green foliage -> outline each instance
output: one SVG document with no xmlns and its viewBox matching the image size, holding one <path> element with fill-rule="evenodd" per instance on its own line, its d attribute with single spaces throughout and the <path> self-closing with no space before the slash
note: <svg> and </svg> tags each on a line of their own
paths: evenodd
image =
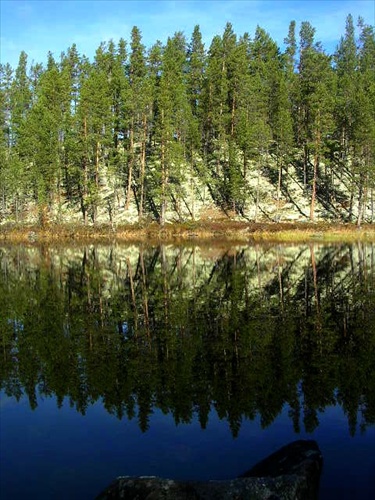
<svg viewBox="0 0 375 500">
<path fill-rule="evenodd" d="M 47 211 L 52 219 L 58 217 L 64 203 L 81 212 L 84 221 L 96 221 L 99 210 L 106 210 L 112 223 L 112 206 L 122 204 L 126 212 L 134 201 L 140 219 L 148 215 L 165 223 L 168 210 L 182 217 L 181 206 L 186 206 L 194 219 L 194 185 L 206 185 L 215 203 L 227 213 L 246 214 L 255 200 L 257 213 L 261 193 L 254 186 L 254 177 L 267 174 L 277 191 L 277 199 L 288 197 L 289 167 L 293 165 L 297 174 L 296 182 L 302 184 L 311 199 L 310 217 L 314 218 L 315 200 L 337 217 L 336 201 L 349 206 L 348 219 L 357 213 L 359 221 L 367 217 L 375 181 L 375 138 L 374 29 L 359 19 L 357 38 L 352 17 L 348 15 L 345 32 L 333 57 L 325 53 L 315 38 L 315 28 L 308 22 L 301 22 L 298 46 L 296 38 L 296 21 L 290 23 L 283 55 L 272 37 L 258 25 L 252 38 L 248 33 L 238 36 L 228 22 L 222 34 L 214 36 L 206 53 L 199 26 L 195 26 L 189 45 L 181 32 L 176 32 L 164 45 L 158 41 L 147 51 L 138 28 L 133 26 L 129 44 L 123 39 L 101 43 L 92 62 L 80 55 L 74 43 L 57 63 L 49 53 L 46 68 L 37 62 L 28 69 L 26 52 L 22 52 L 15 72 L 9 65 L 1 65 L 0 117 L 2 132 L 0 142 L 1 216 L 17 218 L 24 208 L 36 207 L 41 214 Z"/>
</svg>

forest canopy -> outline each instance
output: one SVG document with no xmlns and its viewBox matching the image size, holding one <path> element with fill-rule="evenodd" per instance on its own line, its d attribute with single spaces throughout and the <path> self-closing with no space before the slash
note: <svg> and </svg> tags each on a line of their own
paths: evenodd
<svg viewBox="0 0 375 500">
<path fill-rule="evenodd" d="M 270 197 L 278 215 L 284 203 L 292 204 L 304 217 L 313 220 L 317 217 L 360 222 L 374 220 L 375 153 L 375 29 L 360 18 L 355 22 L 348 14 L 344 32 L 335 52 L 329 55 L 315 38 L 315 28 L 308 22 L 290 23 L 282 50 L 265 30 L 258 26 L 254 34 L 237 35 L 230 24 L 205 47 L 198 24 L 189 39 L 178 31 L 163 44 L 158 40 L 150 49 L 144 46 L 140 29 L 132 28 L 129 43 L 124 40 L 101 42 L 92 61 L 82 55 L 75 43 L 57 58 L 49 51 L 46 65 L 33 61 L 30 65 L 26 52 L 21 52 L 17 68 L 1 63 L 0 116 L 0 221 L 25 221 L 33 217 L 41 223 L 70 220 L 73 213 L 85 223 L 100 221 L 115 222 L 131 213 L 136 213 L 136 220 L 158 220 L 162 225 L 170 218 L 182 220 L 199 218 L 208 202 L 225 213 L 256 220 L 264 214 L 262 207 Z M 296 188 L 307 202 L 307 212 L 300 209 Z"/>
</svg>

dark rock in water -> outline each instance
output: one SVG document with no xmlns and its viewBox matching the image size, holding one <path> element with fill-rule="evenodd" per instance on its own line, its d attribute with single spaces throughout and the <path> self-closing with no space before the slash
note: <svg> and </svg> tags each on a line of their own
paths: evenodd
<svg viewBox="0 0 375 500">
<path fill-rule="evenodd" d="M 97 500 L 113 500 L 117 499 L 140 500 L 194 500 L 250 500 L 254 499 L 271 500 L 281 499 L 286 500 L 310 500 L 318 498 L 319 481 L 322 464 L 322 457 L 316 441 L 296 441 L 282 448 L 257 464 L 251 469 L 237 479 L 223 481 L 189 482 L 177 481 L 155 477 L 120 477 L 98 496 Z"/>
<path fill-rule="evenodd" d="M 297 440 L 281 448 L 257 464 L 239 477 L 260 477 L 269 476 L 274 477 L 287 474 L 302 474 L 313 465 L 319 464 L 319 470 L 322 462 L 322 455 L 316 441 L 312 440 Z"/>
<path fill-rule="evenodd" d="M 305 487 L 305 492 L 303 496 L 298 498 L 318 498 L 319 483 L 323 460 L 322 455 L 316 441 L 312 440 L 297 440 L 281 448 L 257 464 L 239 477 L 243 478 L 258 477 L 264 477 L 297 476 L 304 479 Z"/>
</svg>

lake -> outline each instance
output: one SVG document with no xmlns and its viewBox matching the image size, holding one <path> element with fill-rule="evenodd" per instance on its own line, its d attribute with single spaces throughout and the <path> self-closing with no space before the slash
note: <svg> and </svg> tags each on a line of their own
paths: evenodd
<svg viewBox="0 0 375 500">
<path fill-rule="evenodd" d="M 320 498 L 375 498 L 375 245 L 358 243 L 354 245 L 264 245 L 229 247 L 224 245 L 184 246 L 150 246 L 0 247 L 0 494 L 1 498 L 92 499 L 118 475 L 156 475 L 176 479 L 224 479 L 236 477 L 273 451 L 295 439 L 316 439 L 324 456 Z"/>
</svg>

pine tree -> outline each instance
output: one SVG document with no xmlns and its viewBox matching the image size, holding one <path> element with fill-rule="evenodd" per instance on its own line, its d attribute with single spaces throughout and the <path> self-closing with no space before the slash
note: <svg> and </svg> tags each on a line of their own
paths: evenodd
<svg viewBox="0 0 375 500">
<path fill-rule="evenodd" d="M 159 144 L 160 174 L 160 222 L 163 226 L 165 222 L 168 201 L 170 197 L 174 203 L 177 213 L 179 213 L 179 204 L 182 193 L 182 185 L 184 181 L 183 169 L 182 167 L 185 159 L 184 152 L 190 119 L 190 109 L 185 78 L 186 56 L 186 40 L 181 32 L 177 32 L 173 38 L 169 38 L 163 54 L 162 67 L 157 103 L 157 135 Z"/>
<path fill-rule="evenodd" d="M 18 66 L 17 66 L 12 84 L 11 93 L 11 107 L 12 111 L 11 116 L 11 130 L 12 144 L 16 145 L 20 138 L 22 128 L 28 113 L 31 107 L 32 97 L 29 78 L 27 74 L 27 55 L 23 50 L 20 55 Z"/>
<path fill-rule="evenodd" d="M 236 48 L 235 57 L 236 62 L 237 62 L 233 76 L 233 84 L 237 102 L 234 120 L 234 135 L 236 142 L 242 153 L 243 159 L 243 163 L 242 178 L 246 180 L 247 176 L 248 164 L 251 148 L 251 136 L 250 132 L 252 117 L 252 94 L 253 90 L 252 81 L 252 75 L 250 71 L 250 41 L 249 37 L 246 33 L 240 40 Z"/>
<path fill-rule="evenodd" d="M 88 222 L 88 215 L 95 222 L 99 201 L 100 169 L 105 149 L 109 144 L 112 131 L 110 94 L 106 62 L 106 47 L 102 44 L 97 51 L 95 61 L 92 65 L 86 60 L 82 60 L 81 70 L 80 97 L 76 115 L 77 125 L 79 132 L 77 139 L 75 154 L 77 163 L 80 167 L 77 171 L 77 180 L 79 197 L 84 223 Z"/>
<path fill-rule="evenodd" d="M 334 84 L 333 71 L 331 65 L 331 58 L 323 52 L 319 43 L 315 45 L 314 40 L 315 29 L 307 22 L 303 22 L 300 31 L 300 58 L 299 67 L 301 120 L 302 136 L 304 152 L 304 184 L 307 185 L 308 168 L 311 160 L 311 153 L 313 157 L 313 169 L 311 177 L 311 188 L 310 219 L 314 221 L 318 179 L 320 163 L 326 147 L 326 137 L 333 134 L 333 108 Z"/>
<path fill-rule="evenodd" d="M 273 144 L 273 149 L 276 159 L 278 173 L 277 190 L 277 200 L 280 200 L 281 193 L 283 186 L 283 172 L 288 172 L 288 165 L 291 160 L 294 142 L 293 137 L 293 131 L 292 108 L 290 99 L 290 95 L 287 76 L 283 73 L 281 73 L 275 89 L 274 101 L 275 99 L 274 113 L 275 113 L 272 126 Z"/>
<path fill-rule="evenodd" d="M 218 204 L 225 210 L 232 207 L 230 191 L 230 181 L 231 163 L 234 158 L 233 154 L 229 155 L 229 138 L 233 136 L 232 117 L 235 106 L 235 99 L 230 87 L 234 69 L 234 53 L 236 46 L 236 37 L 231 24 L 227 23 L 222 37 L 216 35 L 213 39 L 208 53 L 206 75 L 204 90 L 204 157 L 213 179 L 210 187 L 211 193 Z"/>
<path fill-rule="evenodd" d="M 127 45 L 124 39 L 121 38 L 118 43 L 117 49 L 112 41 L 110 41 L 102 58 L 101 66 L 107 74 L 108 98 L 108 123 L 111 123 L 107 136 L 108 145 L 103 151 L 107 159 L 105 162 L 108 167 L 107 173 L 111 181 L 111 186 L 113 189 L 113 194 L 109 194 L 106 198 L 106 206 L 112 224 L 112 216 L 113 204 L 117 201 L 119 208 L 122 195 L 125 193 L 125 197 L 130 203 L 130 197 L 132 185 L 132 165 L 129 165 L 130 149 L 129 140 L 130 112 L 131 104 L 129 83 L 127 75 L 129 62 L 128 60 Z"/>
<path fill-rule="evenodd" d="M 44 72 L 44 69 L 42 64 L 40 63 L 36 63 L 31 65 L 29 75 L 29 79 L 31 95 L 31 105 L 33 105 L 37 100 L 38 92 L 38 88 L 40 83 L 41 77 Z"/>
<path fill-rule="evenodd" d="M 188 49 L 187 54 L 188 65 L 187 68 L 188 73 L 187 76 L 187 91 L 188 93 L 193 116 L 200 120 L 202 115 L 202 93 L 203 89 L 206 58 L 205 50 L 199 25 L 195 25 Z"/>
<path fill-rule="evenodd" d="M 357 80 L 359 63 L 358 58 L 353 20 L 350 14 L 346 20 L 346 27 L 345 36 L 341 38 L 339 45 L 335 54 L 335 59 L 337 79 L 337 92 L 335 112 L 336 134 L 339 143 L 342 165 L 339 173 L 341 180 L 348 161 L 353 161 L 355 137 L 359 114 L 359 103 L 357 98 L 358 88 L 358 82 Z M 352 179 L 350 183 L 350 195 L 349 218 L 352 218 L 355 186 L 355 173 L 353 168 L 349 168 L 348 172 Z"/>
<path fill-rule="evenodd" d="M 11 187 L 12 185 L 12 166 L 13 160 L 12 156 L 11 117 L 11 90 L 13 74 L 13 70 L 9 64 L 4 65 L 0 64 L 0 125 L 1 129 L 0 142 L 0 185 L 1 195 L 2 213 L 4 217 L 7 207 L 7 199 L 12 197 L 14 188 L 16 186 Z"/>
<path fill-rule="evenodd" d="M 250 46 L 250 40 L 248 34 L 246 34 L 239 39 L 233 52 L 233 56 L 230 87 L 231 111 L 229 149 L 229 201 L 232 205 L 235 212 L 243 213 L 247 192 L 247 185 L 246 181 L 247 173 L 247 164 L 249 159 L 251 138 L 250 136 L 251 118 L 252 81 L 250 71 L 250 60 L 249 56 Z"/>
<path fill-rule="evenodd" d="M 19 58 L 19 62 L 15 72 L 10 91 L 10 143 L 11 147 L 10 162 L 10 174 L 13 179 L 13 199 L 15 216 L 18 221 L 19 209 L 23 206 L 26 201 L 28 193 L 27 179 L 28 175 L 27 169 L 29 166 L 29 150 L 27 142 L 23 137 L 29 134 L 26 124 L 27 118 L 32 105 L 32 95 L 30 87 L 30 81 L 27 72 L 27 55 L 23 50 Z"/>
<path fill-rule="evenodd" d="M 255 212 L 255 220 L 258 216 L 260 200 L 260 188 L 259 184 L 261 169 L 270 152 L 272 136 L 271 121 L 273 117 L 273 95 L 275 74 L 273 65 L 277 64 L 278 55 L 278 51 L 277 47 L 266 32 L 258 26 L 256 30 L 255 36 L 250 48 L 250 55 L 251 59 L 250 63 L 251 81 L 251 123 L 249 131 L 252 157 L 256 164 L 257 168 L 257 184 L 255 198 L 256 203 Z"/>
<path fill-rule="evenodd" d="M 206 73 L 206 77 L 204 83 L 203 95 L 204 117 L 204 153 L 205 161 L 209 164 L 214 160 L 217 147 L 216 144 L 219 134 L 224 135 L 224 131 L 219 129 L 223 129 L 220 118 L 223 112 L 224 102 L 226 105 L 227 95 L 226 88 L 224 88 L 225 82 L 221 83 L 223 76 L 222 48 L 222 39 L 218 35 L 213 38 L 208 52 Z M 219 162 L 216 162 L 216 172 L 219 176 Z"/>
<path fill-rule="evenodd" d="M 288 73 L 293 73 L 296 65 L 297 43 L 295 29 L 296 31 L 296 23 L 294 20 L 289 23 L 288 36 L 283 40 L 286 46 L 285 55 L 286 57 L 284 58 L 286 65 Z"/>
<path fill-rule="evenodd" d="M 357 80 L 359 85 L 358 86 L 357 98 L 359 106 L 358 120 L 355 135 L 355 145 L 354 158 L 356 169 L 358 173 L 358 210 L 357 225 L 360 226 L 365 213 L 367 201 L 368 190 L 369 184 L 373 189 L 375 178 L 374 168 L 375 162 L 375 35 L 373 27 L 364 23 L 363 19 L 360 18 L 358 23 L 360 31 L 359 42 L 359 70 Z M 372 205 L 372 218 L 374 209 Z"/>
<path fill-rule="evenodd" d="M 64 148 L 61 168 L 66 200 L 69 204 L 74 206 L 80 199 L 79 191 L 80 181 L 80 126 L 77 113 L 80 96 L 82 78 L 81 80 L 82 62 L 75 43 L 66 52 L 61 55 L 61 61 L 60 66 L 61 78 L 64 91 L 63 96 L 63 125 Z"/>
<path fill-rule="evenodd" d="M 46 71 L 41 74 L 37 87 L 36 100 L 27 117 L 26 125 L 29 135 L 24 131 L 22 140 L 27 140 L 31 165 L 31 180 L 39 212 L 39 220 L 42 225 L 46 222 L 46 218 L 55 201 L 54 196 L 58 194 L 59 206 L 61 202 L 61 193 L 62 171 L 61 166 L 64 136 L 63 123 L 64 84 L 58 66 L 51 53 L 49 53 Z"/>
<path fill-rule="evenodd" d="M 191 213 L 193 220 L 195 217 L 195 197 L 194 174 L 198 172 L 202 180 L 206 174 L 201 166 L 201 162 L 197 162 L 198 155 L 202 152 L 203 124 L 203 92 L 206 62 L 206 55 L 201 33 L 198 25 L 195 25 L 187 53 L 187 91 L 191 109 L 191 119 L 189 124 L 188 143 L 188 153 L 190 166 L 191 184 Z"/>
<path fill-rule="evenodd" d="M 293 122 L 292 118 L 293 108 L 295 80 L 295 73 L 294 73 L 296 44 L 295 39 L 295 22 L 291 21 L 289 28 L 288 36 L 285 41 L 287 45 L 285 53 L 281 55 L 277 46 L 272 40 L 268 40 L 268 85 L 270 96 L 269 102 L 270 112 L 270 124 L 272 135 L 271 150 L 276 160 L 277 168 L 277 200 L 280 200 L 281 192 L 283 185 L 283 173 L 288 171 L 288 164 L 291 158 L 291 153 L 293 146 Z"/>
<path fill-rule="evenodd" d="M 145 48 L 142 42 L 142 36 L 140 31 L 137 27 L 133 27 L 131 34 L 131 48 L 129 70 L 130 96 L 131 109 L 130 110 L 130 161 L 132 166 L 136 156 L 138 169 L 137 174 L 138 207 L 139 219 L 143 218 L 145 194 L 145 177 L 146 157 L 147 135 L 148 123 L 150 118 L 151 100 L 151 88 L 147 76 L 147 72 Z M 130 190 L 130 183 L 128 183 L 128 193 Z M 137 156 L 135 150 L 136 146 L 138 151 Z M 129 181 L 131 176 L 129 174 Z"/>
<path fill-rule="evenodd" d="M 80 71 L 81 59 L 75 43 L 72 46 L 68 48 L 66 54 L 61 54 L 61 68 L 62 76 L 64 79 L 64 83 L 69 101 L 69 107 L 67 111 L 69 110 L 71 115 L 75 115 L 77 110 L 80 92 Z"/>
</svg>

